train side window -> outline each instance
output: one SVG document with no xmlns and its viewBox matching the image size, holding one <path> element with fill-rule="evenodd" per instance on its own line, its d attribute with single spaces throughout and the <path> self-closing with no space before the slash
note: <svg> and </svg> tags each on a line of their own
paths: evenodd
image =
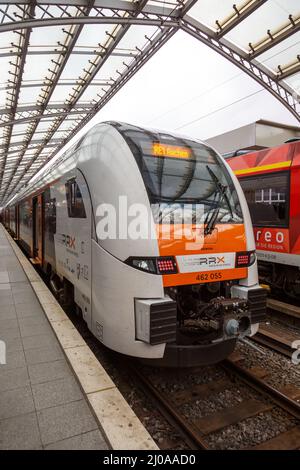
<svg viewBox="0 0 300 470">
<path fill-rule="evenodd" d="M 252 220 L 254 226 L 284 227 L 288 227 L 289 221 L 289 172 L 283 172 L 281 173 L 261 175 L 253 177 L 241 178 L 240 183 L 245 194 L 248 204 Z"/>
<path fill-rule="evenodd" d="M 66 194 L 68 213 L 69 218 L 86 218 L 86 214 L 83 200 L 81 192 L 79 187 L 75 179 L 73 179 L 66 182 Z"/>
</svg>

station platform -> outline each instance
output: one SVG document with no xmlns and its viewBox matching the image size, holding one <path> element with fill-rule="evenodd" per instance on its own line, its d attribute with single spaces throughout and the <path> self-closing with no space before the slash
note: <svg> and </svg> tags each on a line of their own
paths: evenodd
<svg viewBox="0 0 300 470">
<path fill-rule="evenodd" d="M 0 224 L 0 335 L 1 345 L 0 368 L 0 449 L 95 449 L 99 450 L 112 449 L 156 449 L 155 444 L 107 374 L 92 353 L 25 256 Z"/>
</svg>

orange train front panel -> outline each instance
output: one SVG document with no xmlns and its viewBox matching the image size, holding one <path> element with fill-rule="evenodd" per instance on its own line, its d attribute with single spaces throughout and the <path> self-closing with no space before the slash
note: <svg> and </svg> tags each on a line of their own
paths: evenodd
<svg viewBox="0 0 300 470">
<path fill-rule="evenodd" d="M 246 238 L 244 224 L 218 224 L 210 235 L 204 236 L 203 229 L 199 228 L 194 225 L 185 225 L 175 224 L 173 225 L 156 225 L 158 239 L 160 256 L 175 256 L 178 273 L 163 275 L 163 282 L 165 287 L 203 283 L 224 281 L 236 279 L 244 279 L 247 275 L 247 268 L 235 268 L 236 252 L 246 252 Z"/>
</svg>

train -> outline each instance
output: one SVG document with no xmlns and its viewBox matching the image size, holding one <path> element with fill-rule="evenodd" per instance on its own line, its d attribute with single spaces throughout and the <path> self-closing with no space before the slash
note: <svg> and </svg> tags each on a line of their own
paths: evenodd
<svg viewBox="0 0 300 470">
<path fill-rule="evenodd" d="M 4 224 L 32 261 L 45 274 L 53 291 L 62 304 L 74 305 L 74 310 L 82 316 L 93 335 L 108 348 L 158 366 L 185 367 L 219 362 L 234 350 L 237 340 L 257 333 L 259 321 L 264 321 L 266 309 L 266 291 L 259 285 L 253 228 L 245 197 L 236 177 L 226 162 L 215 150 L 198 140 L 168 132 L 112 121 L 97 124 L 47 168 L 37 176 L 4 206 Z"/>
<path fill-rule="evenodd" d="M 260 280 L 269 286 L 273 293 L 284 292 L 288 297 L 296 299 L 300 296 L 300 151 L 300 139 L 292 139 L 281 145 L 271 148 L 265 148 L 258 151 L 244 149 L 228 156 L 226 160 L 238 178 L 244 192 L 249 208 L 253 224 L 257 251 Z"/>
</svg>

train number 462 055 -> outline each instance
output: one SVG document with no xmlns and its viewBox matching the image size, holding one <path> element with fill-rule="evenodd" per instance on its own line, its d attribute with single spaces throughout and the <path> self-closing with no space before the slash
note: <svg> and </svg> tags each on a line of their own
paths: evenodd
<svg viewBox="0 0 300 470">
<path fill-rule="evenodd" d="M 197 275 L 196 278 L 197 281 L 210 281 L 221 280 L 222 278 L 222 273 L 220 272 L 214 272 L 210 273 L 202 273 Z"/>
</svg>

